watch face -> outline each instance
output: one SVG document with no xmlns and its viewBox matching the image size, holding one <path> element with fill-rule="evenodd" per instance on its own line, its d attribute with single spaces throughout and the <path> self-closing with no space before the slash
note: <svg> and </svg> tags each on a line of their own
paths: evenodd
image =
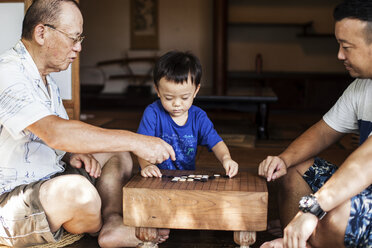
<svg viewBox="0 0 372 248">
<path fill-rule="evenodd" d="M 311 213 L 313 214 L 320 219 L 321 219 L 325 216 L 326 212 L 323 211 L 319 205 L 317 201 L 315 196 L 311 195 L 307 195 L 307 196 L 302 197 L 299 203 L 299 208 L 302 212 L 307 213 Z"/>
<path fill-rule="evenodd" d="M 315 203 L 313 198 L 309 196 L 306 196 L 302 197 L 299 203 L 299 205 L 300 209 L 304 211 L 305 212 L 309 211 L 309 208 L 315 204 L 313 203 Z"/>
</svg>

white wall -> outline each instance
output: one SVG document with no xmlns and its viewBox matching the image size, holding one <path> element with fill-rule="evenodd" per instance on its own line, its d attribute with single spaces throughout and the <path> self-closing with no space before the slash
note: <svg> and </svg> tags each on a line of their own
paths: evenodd
<svg viewBox="0 0 372 248">
<path fill-rule="evenodd" d="M 22 30 L 22 24 L 24 12 L 24 3 L 0 3 L 0 54 L 7 50 L 13 47 L 16 42 L 20 39 Z"/>
<path fill-rule="evenodd" d="M 13 3 L 0 3 L 0 50 L 0 54 L 5 51 L 13 47 L 18 41 L 21 37 L 22 29 L 22 25 L 24 13 L 24 3 L 19 3 L 15 2 Z M 68 100 L 72 99 L 71 84 L 71 67 L 69 67 L 68 70 L 61 72 L 51 74 L 56 81 L 60 89 L 62 99 Z"/>
</svg>

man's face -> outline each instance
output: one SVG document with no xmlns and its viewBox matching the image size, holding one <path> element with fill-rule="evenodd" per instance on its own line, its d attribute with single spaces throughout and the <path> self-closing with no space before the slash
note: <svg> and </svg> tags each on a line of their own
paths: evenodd
<svg viewBox="0 0 372 248">
<path fill-rule="evenodd" d="M 79 10 L 76 6 L 71 3 L 66 2 L 61 4 L 61 12 L 59 20 L 59 23 L 54 26 L 55 29 L 45 26 L 46 32 L 48 36 L 45 43 L 47 51 L 47 59 L 46 63 L 47 69 L 53 71 L 57 71 L 66 70 L 78 55 L 81 50 L 81 42 L 74 42 L 73 39 L 78 37 L 82 34 L 83 28 L 83 19 L 81 14 Z"/>
<path fill-rule="evenodd" d="M 338 58 L 344 62 L 345 67 L 348 71 L 352 77 L 359 78 L 372 78 L 372 43 L 368 44 L 365 29 L 367 22 L 362 21 L 355 19 L 346 18 L 336 23 L 335 28 L 335 35 L 340 47 L 339 46 Z"/>
</svg>

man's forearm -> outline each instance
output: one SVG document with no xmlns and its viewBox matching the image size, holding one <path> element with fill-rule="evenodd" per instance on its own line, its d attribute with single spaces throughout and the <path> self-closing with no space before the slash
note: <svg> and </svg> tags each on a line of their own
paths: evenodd
<svg viewBox="0 0 372 248">
<path fill-rule="evenodd" d="M 290 145 L 286 150 L 279 155 L 283 160 L 288 167 L 298 164 L 307 160 L 317 155 L 322 151 L 339 139 L 344 135 L 336 131 L 330 127 L 322 120 L 321 120 L 315 124 L 311 127 L 294 141 Z"/>
<path fill-rule="evenodd" d="M 140 135 L 124 130 L 113 130 L 100 128 L 79 121 L 69 120 L 64 120 L 55 116 L 48 116 L 29 126 L 28 129 L 34 133 L 46 143 L 53 148 L 69 152 L 78 153 L 116 152 L 125 151 L 132 151 L 137 143 Z"/>
<path fill-rule="evenodd" d="M 333 209 L 342 203 L 350 199 L 372 184 L 372 139 L 368 138 L 362 145 L 349 156 L 336 172 L 316 194 L 319 203 L 323 210 L 327 212 Z"/>
</svg>

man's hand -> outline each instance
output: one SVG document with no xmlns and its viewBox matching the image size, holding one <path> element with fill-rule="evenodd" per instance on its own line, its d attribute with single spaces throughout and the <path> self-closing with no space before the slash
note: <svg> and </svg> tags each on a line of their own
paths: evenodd
<svg viewBox="0 0 372 248">
<path fill-rule="evenodd" d="M 149 165 L 142 169 L 141 170 L 141 175 L 144 177 L 161 177 L 162 175 L 159 168 L 156 165 L 150 164 Z"/>
<path fill-rule="evenodd" d="M 101 166 L 97 160 L 95 159 L 93 155 L 89 154 L 71 154 L 69 161 L 69 163 L 72 167 L 76 168 L 80 168 L 84 165 L 85 170 L 89 173 L 89 175 L 94 177 L 97 178 L 101 175 Z"/>
<path fill-rule="evenodd" d="M 147 161 L 151 164 L 159 164 L 168 159 L 171 158 L 174 162 L 176 159 L 175 153 L 171 145 L 170 145 L 161 139 L 156 137 L 149 136 L 143 135 L 139 135 L 135 138 L 137 138 L 137 145 L 132 152 L 139 157 Z"/>
<path fill-rule="evenodd" d="M 261 176 L 266 177 L 268 182 L 269 181 L 274 180 L 286 174 L 287 172 L 287 166 L 283 160 L 280 157 L 276 156 L 268 156 L 266 159 L 261 162 L 259 166 L 258 173 Z"/>
<path fill-rule="evenodd" d="M 223 167 L 224 167 L 226 171 L 226 175 L 227 175 L 231 178 L 235 176 L 238 172 L 238 168 L 239 168 L 238 164 L 233 160 L 230 158 L 223 160 Z"/>
<path fill-rule="evenodd" d="M 295 248 L 297 247 L 302 248 L 306 248 L 306 243 L 315 229 L 318 223 L 318 218 L 314 215 L 310 213 L 304 213 L 300 211 L 294 218 L 287 226 L 284 230 L 284 235 L 283 242 L 285 248 Z"/>
</svg>

